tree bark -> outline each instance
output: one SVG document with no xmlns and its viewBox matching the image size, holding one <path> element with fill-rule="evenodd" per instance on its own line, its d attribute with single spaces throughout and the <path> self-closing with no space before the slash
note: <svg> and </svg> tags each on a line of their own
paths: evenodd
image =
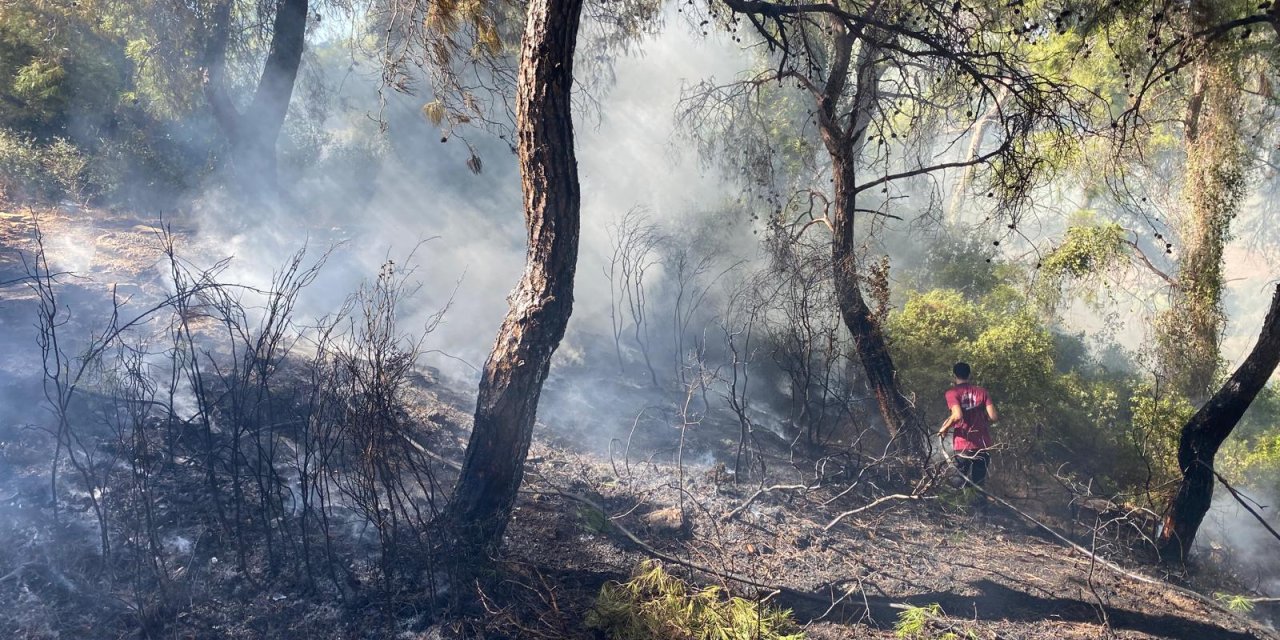
<svg viewBox="0 0 1280 640">
<path fill-rule="evenodd" d="M 917 414 L 900 389 L 895 366 L 882 330 L 861 292 L 854 229 L 857 194 L 856 162 L 866 144 L 866 130 L 873 116 L 880 73 L 876 65 L 881 52 L 868 41 L 864 41 L 852 70 L 855 75 L 853 108 L 847 122 L 842 125 L 836 109 L 846 84 L 856 38 L 846 27 L 836 21 L 832 27 L 839 30 L 833 43 L 833 64 L 818 110 L 819 129 L 832 164 L 834 197 L 831 215 L 833 280 L 842 319 L 853 337 L 855 349 L 876 399 L 882 417 L 898 451 L 912 458 L 923 459 L 928 451 L 928 436 Z"/>
<path fill-rule="evenodd" d="M 235 107 L 226 90 L 224 72 L 226 50 L 231 18 L 231 0 L 215 5 L 206 55 L 206 95 L 215 118 L 231 146 L 231 162 L 239 180 L 254 191 L 274 191 L 277 186 L 276 146 L 288 109 L 304 49 L 309 5 L 308 0 L 278 0 L 276 7 L 269 50 L 256 90 L 246 111 L 242 113 Z"/>
<path fill-rule="evenodd" d="M 1266 384 L 1280 362 L 1280 286 L 1276 287 L 1259 339 L 1247 358 L 1210 400 L 1199 409 L 1182 429 L 1177 461 L 1184 476 L 1166 514 L 1158 545 L 1161 559 L 1167 562 L 1180 562 L 1186 559 L 1199 527 L 1211 504 L 1214 482 L 1214 458 L 1219 448 L 1235 427 L 1256 396 Z"/>
<path fill-rule="evenodd" d="M 854 238 L 854 172 L 851 159 L 833 158 L 835 166 L 835 204 L 831 221 L 833 230 L 832 253 L 834 284 L 842 319 L 852 335 L 856 351 L 877 401 L 878 407 L 898 451 L 912 458 L 923 459 L 928 451 L 927 433 L 917 414 L 900 389 L 896 369 L 881 327 L 874 317 L 861 292 Z"/>
<path fill-rule="evenodd" d="M 562 338 L 571 313 L 580 221 L 580 198 L 570 100 L 574 52 L 583 0 L 533 0 L 528 7 L 517 86 L 517 113 L 518 155 L 522 172 L 528 251 L 525 274 L 509 298 L 509 311 L 482 373 L 473 428 L 460 476 L 446 514 L 459 548 L 469 552 L 490 553 L 500 545 L 522 478 L 540 394 L 554 352 Z"/>
</svg>

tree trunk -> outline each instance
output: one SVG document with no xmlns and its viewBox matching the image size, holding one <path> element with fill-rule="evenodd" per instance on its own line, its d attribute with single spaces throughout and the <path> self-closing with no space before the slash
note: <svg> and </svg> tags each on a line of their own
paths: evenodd
<svg viewBox="0 0 1280 640">
<path fill-rule="evenodd" d="M 1001 108 L 1010 93 L 1007 87 L 1001 87 L 992 105 L 974 124 L 969 146 L 966 151 L 964 158 L 965 162 L 975 162 L 980 155 L 982 145 L 987 133 L 993 125 L 998 122 Z M 950 225 L 959 225 L 963 207 L 977 168 L 975 164 L 963 168 L 961 175 L 953 187 L 952 198 L 944 221 Z"/>
<path fill-rule="evenodd" d="M 528 251 L 525 273 L 509 300 L 509 311 L 482 373 L 473 428 L 459 480 L 446 514 L 460 547 L 472 552 L 492 552 L 499 546 L 522 478 L 540 393 L 553 353 L 562 338 L 572 310 L 573 283 L 578 248 L 580 199 L 571 111 L 572 63 L 583 0 L 533 0 L 528 7 L 517 86 L 518 154 L 522 172 Z"/>
<path fill-rule="evenodd" d="M 1258 340 L 1248 357 L 1211 399 L 1203 405 L 1182 429 L 1178 459 L 1183 478 L 1166 515 L 1158 546 L 1161 558 L 1167 562 L 1181 562 L 1186 558 L 1202 520 L 1210 507 L 1214 484 L 1214 458 L 1220 446 L 1233 430 L 1258 393 L 1266 384 L 1280 362 L 1280 286 L 1277 286 Z"/>
<path fill-rule="evenodd" d="M 855 92 L 851 113 L 843 127 L 837 108 L 849 74 L 856 38 L 843 24 L 833 20 L 832 29 L 838 29 L 834 40 L 832 68 L 818 107 L 819 129 L 832 164 L 834 199 L 831 213 L 833 280 L 842 319 L 854 339 L 854 346 L 876 399 L 881 414 L 899 452 L 916 459 L 923 459 L 928 451 L 929 441 L 927 432 L 899 387 L 896 370 L 884 334 L 861 293 L 854 236 L 854 225 L 858 189 L 856 185 L 856 162 L 866 144 L 866 130 L 874 114 L 881 71 L 877 64 L 881 50 L 864 40 L 852 70 L 855 75 Z"/>
<path fill-rule="evenodd" d="M 242 185 L 255 192 L 274 191 L 277 186 L 276 146 L 288 109 L 304 49 L 309 6 L 308 0 L 278 0 L 272 30 L 272 38 L 265 64 L 252 100 L 244 114 L 237 110 L 226 92 L 224 75 L 225 57 L 230 21 L 231 1 L 222 2 L 214 8 L 210 36 L 210 44 L 206 51 L 206 94 L 215 118 L 230 144 L 233 168 Z"/>
<path fill-rule="evenodd" d="M 1171 308 L 1157 322 L 1162 368 L 1172 387 L 1197 404 L 1206 401 L 1218 369 L 1220 338 L 1226 320 L 1222 311 L 1222 254 L 1230 232 L 1230 226 L 1244 196 L 1247 158 L 1240 137 L 1239 104 L 1243 97 L 1234 76 L 1235 64 L 1221 43 L 1212 43 L 1197 64 L 1193 92 L 1188 104 L 1185 126 L 1186 163 L 1184 170 L 1183 198 L 1184 214 L 1179 233 L 1181 241 L 1178 276 Z M 1214 25 L 1212 10 L 1204 1 L 1192 4 L 1197 25 Z"/>
<path fill-rule="evenodd" d="M 834 283 L 842 319 L 852 334 L 856 351 L 877 401 L 880 412 L 899 451 L 913 458 L 923 459 L 928 449 L 928 435 L 914 409 L 902 393 L 897 378 L 897 371 L 881 328 L 875 319 L 861 292 L 854 238 L 854 192 L 855 178 L 852 159 L 833 156 L 833 164 L 835 200 L 831 222 L 833 230 L 832 251 Z"/>
</svg>

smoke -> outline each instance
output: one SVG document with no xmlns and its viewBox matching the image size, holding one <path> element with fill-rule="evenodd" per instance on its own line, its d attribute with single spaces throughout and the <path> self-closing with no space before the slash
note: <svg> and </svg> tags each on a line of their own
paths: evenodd
<svg viewBox="0 0 1280 640">
<path fill-rule="evenodd" d="M 1204 557 L 1219 561 L 1231 570 L 1234 578 L 1246 587 L 1268 597 L 1280 596 L 1280 554 L 1275 553 L 1280 541 L 1270 532 L 1224 488 L 1220 487 L 1215 493 L 1212 507 L 1206 516 L 1195 544 L 1194 551 Z M 1275 496 L 1259 489 L 1237 489 L 1244 500 L 1275 529 L 1280 523 L 1274 515 L 1277 502 Z"/>
<path fill-rule="evenodd" d="M 523 270 L 525 237 L 519 172 L 508 142 L 480 131 L 464 131 L 447 143 L 420 111 L 429 96 L 407 96 L 380 89 L 374 61 L 363 61 L 350 74 L 344 60 L 337 67 L 308 70 L 332 81 L 345 79 L 320 133 L 320 156 L 294 175 L 292 195 L 279 205 L 245 206 L 214 190 L 196 208 L 197 243 L 208 260 L 234 254 L 228 277 L 249 284 L 264 284 L 284 257 L 305 242 L 318 249 L 341 241 L 315 288 L 306 294 L 299 312 L 325 314 L 388 259 L 402 261 L 412 253 L 420 288 L 407 315 L 409 328 L 451 301 L 451 308 L 429 345 L 449 354 L 431 363 L 463 381 L 473 379 L 506 312 L 506 297 Z M 702 169 L 693 151 L 676 144 L 672 111 L 682 86 L 712 73 L 729 78 L 742 71 L 742 55 L 723 38 L 693 34 L 681 20 L 642 43 L 643 55 L 625 55 L 615 61 L 613 86 L 576 117 L 583 222 L 575 310 L 566 344 L 568 352 L 587 335 L 608 335 L 608 281 L 602 274 L 610 252 L 608 226 L 623 213 L 637 206 L 647 209 L 655 223 L 678 227 L 734 199 L 735 186 L 713 171 Z M 469 145 L 484 160 L 479 175 L 468 169 Z M 380 149 L 367 149 L 358 140 L 380 139 Z M 322 65 L 335 56 L 316 56 L 308 62 Z M 375 114 L 386 127 L 379 134 Z"/>
<path fill-rule="evenodd" d="M 345 45 L 314 42 L 303 74 L 331 87 L 328 92 L 296 92 L 288 139 L 282 141 L 282 172 L 290 195 L 278 203 L 244 203 L 222 188 L 210 188 L 191 210 L 169 216 L 187 236 L 186 254 L 203 266 L 233 255 L 223 279 L 263 288 L 298 246 L 307 243 L 315 255 L 339 242 L 314 285 L 303 294 L 296 312 L 302 319 L 329 314 L 389 259 L 415 270 L 410 280 L 421 285 L 404 311 L 401 327 L 411 333 L 447 304 L 451 309 L 430 337 L 425 364 L 438 368 L 460 388 L 471 389 L 506 311 L 506 297 L 519 278 L 524 261 L 524 229 L 519 171 L 508 141 L 479 131 L 461 132 L 446 143 L 420 111 L 430 95 L 406 96 L 381 88 L 376 61 L 335 54 Z M 579 422 L 597 445 L 626 428 L 642 407 L 678 401 L 679 388 L 646 389 L 634 370 L 622 377 L 614 367 L 610 285 L 604 273 L 612 252 L 610 227 L 627 211 L 640 207 L 660 232 L 720 252 L 712 274 L 739 263 L 739 270 L 718 280 L 692 325 L 713 332 L 730 284 L 763 260 L 737 177 L 709 167 L 675 135 L 674 108 L 683 86 L 708 78 L 731 80 L 749 70 L 753 53 L 719 34 L 705 36 L 668 8 L 664 28 L 615 61 L 612 84 L 594 107 L 584 100 L 576 122 L 583 223 L 574 313 L 539 412 L 547 422 Z M 1229 296 L 1230 331 L 1225 352 L 1232 358 L 1241 340 L 1250 341 L 1263 307 L 1252 254 L 1229 254 L 1228 277 L 1253 272 L 1254 279 L 1232 281 Z M 906 206 L 893 210 L 906 220 L 879 220 L 873 249 L 891 253 L 896 274 L 920 262 L 925 244 L 914 232 L 913 218 L 928 212 L 925 180 Z M 669 309 L 655 303 L 649 327 L 656 358 L 670 375 L 682 367 L 686 354 L 677 352 Z M 62 268 L 84 273 L 94 265 L 93 239 L 66 233 L 50 238 Z M 1023 223 L 1027 246 L 1006 241 L 999 253 L 1020 260 L 1061 231 L 1060 216 L 1048 215 Z M 1099 313 L 1073 306 L 1066 329 L 1097 329 L 1107 314 L 1129 312 L 1126 299 Z M 1012 237 L 999 226 L 968 217 L 969 231 L 995 241 Z M 657 301 L 671 285 L 671 272 L 658 263 L 647 285 Z M 1118 338 L 1136 346 L 1144 337 L 1141 323 L 1129 323 Z M 484 161 L 479 175 L 466 166 L 473 149 Z M 299 119 L 299 115 L 324 113 L 323 121 Z"/>
</svg>

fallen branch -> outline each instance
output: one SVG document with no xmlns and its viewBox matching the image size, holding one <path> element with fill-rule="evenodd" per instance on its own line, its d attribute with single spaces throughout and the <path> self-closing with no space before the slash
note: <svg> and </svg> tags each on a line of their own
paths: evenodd
<svg viewBox="0 0 1280 640">
<path fill-rule="evenodd" d="M 644 542 L 624 525 L 611 519 L 609 526 L 639 548 L 646 554 L 663 561 L 694 570 L 727 582 L 734 582 L 756 588 L 789 595 L 824 604 L 829 604 L 829 598 L 784 586 L 767 584 L 754 579 L 685 560 L 659 550 Z M 549 491 L 533 490 L 524 490 L 530 493 L 540 493 L 546 495 L 555 495 L 578 502 L 600 512 L 608 519 L 608 513 L 603 506 L 588 497 L 551 486 Z"/>
<path fill-rule="evenodd" d="M 828 531 L 845 518 L 852 515 L 868 510 L 885 502 L 896 499 L 909 500 L 921 500 L 930 498 L 925 496 L 904 494 L 893 494 L 879 498 L 864 506 L 844 512 L 840 514 L 823 528 L 824 532 Z"/>
<path fill-rule="evenodd" d="M 1154 578 L 1125 569 L 1117 564 L 1098 555 L 1070 540 L 1046 524 L 1014 506 L 1007 501 L 989 492 L 970 481 L 969 485 L 985 496 L 1012 511 L 1045 532 L 1064 545 L 1080 553 L 1120 576 L 1145 584 L 1166 588 L 1221 612 L 1235 615 L 1231 611 L 1207 596 L 1187 588 L 1181 587 L 1160 579 Z M 944 445 L 941 449 L 948 462 L 955 463 Z"/>
<path fill-rule="evenodd" d="M 754 503 L 757 499 L 766 494 L 774 491 L 793 490 L 798 490 L 806 491 L 813 488 L 803 484 L 798 485 L 775 485 L 765 488 L 761 488 L 754 493 L 742 504 L 721 518 L 725 522 L 731 520 Z"/>
<path fill-rule="evenodd" d="M 1249 512 L 1274 537 L 1280 540 L 1280 534 L 1258 513 L 1253 509 L 1233 486 L 1226 481 L 1218 471 L 1210 467 L 1210 469 L 1217 478 L 1229 492 L 1235 500 Z"/>
<path fill-rule="evenodd" d="M 436 461 L 457 471 L 461 471 L 463 465 L 429 450 L 422 445 L 406 432 L 400 430 L 400 434 L 405 441 L 420 453 Z"/>
</svg>

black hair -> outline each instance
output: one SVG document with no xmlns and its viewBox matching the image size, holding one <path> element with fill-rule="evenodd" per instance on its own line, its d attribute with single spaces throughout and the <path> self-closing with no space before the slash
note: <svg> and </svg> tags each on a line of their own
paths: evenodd
<svg viewBox="0 0 1280 640">
<path fill-rule="evenodd" d="M 965 362 L 957 362 L 953 367 L 953 373 L 957 379 L 968 380 L 971 375 L 971 366 Z"/>
</svg>

